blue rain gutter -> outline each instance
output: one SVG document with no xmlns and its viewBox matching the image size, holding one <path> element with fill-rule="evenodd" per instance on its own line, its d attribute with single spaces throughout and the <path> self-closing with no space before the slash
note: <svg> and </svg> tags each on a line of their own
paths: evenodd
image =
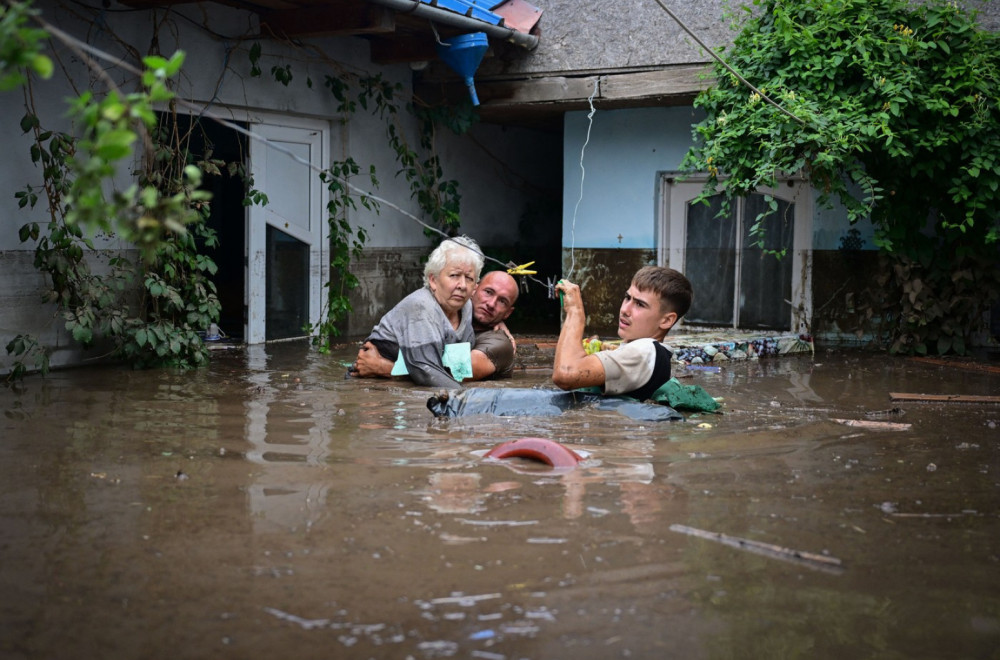
<svg viewBox="0 0 1000 660">
<path fill-rule="evenodd" d="M 367 0 L 401 13 L 405 13 L 424 18 L 442 24 L 473 32 L 484 32 L 490 37 L 511 42 L 530 51 L 536 48 L 540 39 L 536 36 L 523 33 L 513 29 L 464 16 L 455 12 L 438 8 L 416 0 Z"/>
</svg>

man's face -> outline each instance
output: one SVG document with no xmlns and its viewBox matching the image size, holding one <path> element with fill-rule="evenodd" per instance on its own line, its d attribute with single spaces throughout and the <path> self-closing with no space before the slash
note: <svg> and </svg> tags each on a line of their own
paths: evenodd
<svg viewBox="0 0 1000 660">
<path fill-rule="evenodd" d="M 477 323 L 487 326 L 492 326 L 505 320 L 513 310 L 517 295 L 517 283 L 512 277 L 500 271 L 492 271 L 484 276 L 478 286 L 472 298 L 475 319 Z"/>
<path fill-rule="evenodd" d="M 662 340 L 677 319 L 676 312 L 663 312 L 659 298 L 654 292 L 644 292 L 631 285 L 626 294 L 620 309 L 618 331 L 619 337 L 628 341 L 648 337 Z"/>
</svg>

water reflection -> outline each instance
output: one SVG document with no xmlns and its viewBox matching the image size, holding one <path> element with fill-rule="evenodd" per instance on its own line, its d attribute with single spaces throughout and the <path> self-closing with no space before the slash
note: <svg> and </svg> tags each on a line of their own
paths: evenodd
<svg viewBox="0 0 1000 660">
<path fill-rule="evenodd" d="M 561 505 L 562 518 L 577 519 L 587 511 L 594 515 L 607 515 L 610 511 L 587 505 L 587 484 L 618 487 L 621 506 L 635 526 L 650 522 L 654 513 L 660 510 L 659 500 L 669 493 L 671 498 L 679 489 L 653 485 L 655 473 L 652 463 L 604 465 L 595 460 L 591 466 L 583 466 L 560 473 L 547 466 L 529 460 L 509 459 L 501 463 L 514 463 L 505 467 L 522 476 L 534 477 L 535 484 L 556 484 L 562 488 Z M 483 474 L 472 472 L 451 473 L 447 472 L 432 472 L 429 478 L 428 488 L 419 493 L 429 508 L 436 512 L 446 514 L 483 512 L 489 495 L 513 490 L 523 487 L 519 481 L 489 481 L 484 484 Z"/>
<path fill-rule="evenodd" d="M 438 513 L 450 514 L 459 513 L 465 514 L 481 512 L 487 495 L 480 487 L 481 475 L 474 473 L 445 473 L 437 472 L 430 475 L 428 489 L 421 495 L 429 508 Z"/>
<path fill-rule="evenodd" d="M 291 372 L 279 372 L 270 367 L 268 353 L 262 345 L 247 348 L 247 380 L 253 394 L 245 400 L 245 437 L 248 447 L 245 455 L 248 461 L 259 466 L 247 488 L 248 508 L 255 527 L 259 532 L 273 532 L 279 529 L 310 529 L 326 510 L 329 485 L 317 471 L 296 472 L 294 479 L 281 467 L 300 465 L 316 468 L 327 464 L 331 454 L 329 446 L 333 424 L 330 418 L 306 407 L 297 406 L 295 394 L 300 392 L 301 377 Z"/>
</svg>

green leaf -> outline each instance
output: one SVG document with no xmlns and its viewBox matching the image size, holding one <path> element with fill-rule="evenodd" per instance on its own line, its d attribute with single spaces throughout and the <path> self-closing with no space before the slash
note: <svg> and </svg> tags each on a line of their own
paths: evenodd
<svg viewBox="0 0 1000 660">
<path fill-rule="evenodd" d="M 172 77 L 177 74 L 177 73 L 183 65 L 186 58 L 186 53 L 178 49 L 163 68 L 165 69 L 167 75 Z"/>
<path fill-rule="evenodd" d="M 165 57 L 158 55 L 149 55 L 142 59 L 144 66 L 148 69 L 156 71 L 156 70 L 165 69 L 168 63 L 167 59 Z"/>
<path fill-rule="evenodd" d="M 131 154 L 131 145 L 137 138 L 136 134 L 130 130 L 121 129 L 110 131 L 102 135 L 98 142 L 94 153 L 106 161 L 112 161 L 119 160 L 128 156 Z"/>
<path fill-rule="evenodd" d="M 46 56 L 41 54 L 37 54 L 32 58 L 31 67 L 34 72 L 44 79 L 48 79 L 52 76 L 54 68 L 52 60 Z"/>
<path fill-rule="evenodd" d="M 22 118 L 20 122 L 20 126 L 23 132 L 27 133 L 28 132 L 39 126 L 39 122 L 38 117 L 30 113 L 26 113 Z"/>
<path fill-rule="evenodd" d="M 93 338 L 93 334 L 91 329 L 81 324 L 72 324 L 72 336 L 74 340 L 84 345 L 89 345 Z"/>
</svg>

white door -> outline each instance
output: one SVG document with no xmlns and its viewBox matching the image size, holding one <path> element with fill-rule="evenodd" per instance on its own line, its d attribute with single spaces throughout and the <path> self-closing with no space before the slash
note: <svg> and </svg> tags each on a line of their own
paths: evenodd
<svg viewBox="0 0 1000 660">
<path fill-rule="evenodd" d="M 720 206 L 718 198 L 712 198 L 709 204 L 692 203 L 703 190 L 703 182 L 689 180 L 680 183 L 666 175 L 661 182 L 662 199 L 659 229 L 660 263 L 684 272 L 692 284 L 694 295 L 691 309 L 684 319 L 687 324 L 745 329 L 764 329 L 806 332 L 811 314 L 811 188 L 799 182 L 791 182 L 775 191 L 763 190 L 738 200 L 725 217 L 718 217 Z M 763 192 L 772 194 L 777 203 L 777 211 L 763 220 L 765 245 L 763 249 L 755 245 L 751 230 L 757 215 L 767 207 Z M 786 251 L 781 259 L 773 255 L 774 251 Z"/>
<path fill-rule="evenodd" d="M 248 344 L 306 336 L 305 325 L 319 321 L 322 293 L 328 270 L 324 265 L 326 226 L 324 211 L 326 190 L 319 178 L 319 172 L 325 162 L 324 147 L 328 140 L 328 128 L 324 122 L 294 121 L 295 125 L 252 124 L 250 130 L 268 140 L 268 145 L 257 139 L 250 140 L 250 159 L 254 189 L 267 196 L 267 205 L 251 205 L 248 213 L 246 298 L 247 312 L 245 335 Z"/>
</svg>

